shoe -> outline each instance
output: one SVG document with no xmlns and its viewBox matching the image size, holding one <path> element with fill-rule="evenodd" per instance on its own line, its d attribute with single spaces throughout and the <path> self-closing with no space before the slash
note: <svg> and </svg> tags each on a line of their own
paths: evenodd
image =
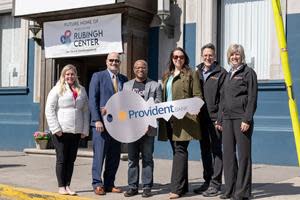
<svg viewBox="0 0 300 200">
<path fill-rule="evenodd" d="M 76 192 L 72 191 L 70 187 L 71 186 L 66 186 L 66 191 L 67 191 L 69 195 L 73 196 L 77 195 Z"/>
<path fill-rule="evenodd" d="M 173 192 L 169 193 L 169 199 L 175 199 L 180 198 L 180 195 L 175 193 L 171 193 Z"/>
<path fill-rule="evenodd" d="M 201 194 L 205 197 L 212 197 L 217 196 L 221 194 L 221 191 L 214 187 L 209 187 L 209 188 Z"/>
<path fill-rule="evenodd" d="M 205 182 L 200 186 L 200 187 L 193 190 L 193 192 L 197 194 L 201 194 L 209 188 L 209 183 Z"/>
<path fill-rule="evenodd" d="M 94 189 L 94 193 L 98 195 L 105 195 L 106 193 L 104 189 L 104 187 L 99 186 Z"/>
<path fill-rule="evenodd" d="M 231 195 L 227 194 L 223 194 L 218 198 L 223 199 L 230 199 L 231 197 Z"/>
<path fill-rule="evenodd" d="M 77 193 L 71 190 L 69 186 L 66 186 L 66 190 L 69 195 L 73 196 L 77 195 Z"/>
<path fill-rule="evenodd" d="M 131 188 L 125 192 L 124 195 L 125 197 L 129 197 L 134 196 L 138 194 L 138 189 L 135 189 Z"/>
<path fill-rule="evenodd" d="M 147 198 L 152 196 L 151 189 L 149 188 L 145 188 L 147 189 L 143 189 L 142 197 Z"/>
<path fill-rule="evenodd" d="M 106 188 L 105 190 L 106 192 L 117 193 L 122 193 L 122 190 L 119 188 L 114 186 L 112 187 Z"/>
<path fill-rule="evenodd" d="M 59 187 L 58 193 L 62 195 L 67 195 L 70 194 L 66 191 L 65 187 Z"/>
</svg>

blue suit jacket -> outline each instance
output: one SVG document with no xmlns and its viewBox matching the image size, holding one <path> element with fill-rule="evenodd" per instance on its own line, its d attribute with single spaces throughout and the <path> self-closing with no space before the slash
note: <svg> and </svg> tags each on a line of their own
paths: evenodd
<svg viewBox="0 0 300 200">
<path fill-rule="evenodd" d="M 103 123 L 102 117 L 100 112 L 100 108 L 105 106 L 110 97 L 114 94 L 114 91 L 112 81 L 109 73 L 107 69 L 103 71 L 97 72 L 93 74 L 90 84 L 89 89 L 89 107 L 91 115 L 91 125 L 94 126 L 96 121 L 102 121 Z M 121 91 L 125 82 L 128 81 L 127 77 L 121 74 L 118 74 L 119 84 L 119 90 Z"/>
</svg>

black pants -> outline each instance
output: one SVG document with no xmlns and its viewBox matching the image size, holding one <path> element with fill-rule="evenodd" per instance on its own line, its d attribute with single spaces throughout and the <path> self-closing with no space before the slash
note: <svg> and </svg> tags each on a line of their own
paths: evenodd
<svg viewBox="0 0 300 200">
<path fill-rule="evenodd" d="M 201 123 L 202 133 L 202 138 L 200 141 L 200 145 L 201 153 L 203 168 L 204 168 L 203 173 L 203 177 L 206 183 L 210 184 L 211 187 L 216 187 L 214 188 L 220 189 L 222 184 L 222 172 L 223 168 L 222 153 L 222 137 L 221 132 L 220 132 L 216 129 L 215 128 L 213 123 L 215 123 L 210 120 L 203 121 L 205 123 Z"/>
<path fill-rule="evenodd" d="M 188 192 L 188 150 L 187 150 L 189 143 L 189 141 L 174 141 L 170 140 L 171 145 L 173 150 L 173 161 L 172 165 L 171 182 L 171 192 L 177 194 L 182 195 Z"/>
<path fill-rule="evenodd" d="M 242 199 L 243 197 L 250 198 L 251 196 L 252 174 L 251 144 L 251 138 L 253 130 L 253 124 L 251 124 L 249 130 L 243 133 L 240 129 L 241 123 L 241 119 L 234 119 L 230 120 L 223 120 L 223 152 L 224 160 L 223 158 L 224 167 L 225 189 L 225 194 L 230 195 L 236 199 Z M 237 153 L 238 155 L 238 161 L 237 158 Z"/>
<path fill-rule="evenodd" d="M 172 134 L 173 132 L 171 124 L 168 121 L 167 126 L 167 128 L 168 138 L 170 142 L 173 152 L 173 159 L 171 177 L 171 192 L 177 194 L 182 195 L 188 192 L 188 149 L 189 141 L 173 141 L 172 138 Z"/>
<path fill-rule="evenodd" d="M 56 152 L 56 174 L 59 188 L 60 187 L 69 186 L 71 182 L 72 175 L 73 173 L 74 163 L 76 159 L 78 148 L 80 138 L 80 134 L 67 133 L 63 133 L 61 137 L 60 137 L 56 135 L 52 135 L 52 139 Z"/>
</svg>

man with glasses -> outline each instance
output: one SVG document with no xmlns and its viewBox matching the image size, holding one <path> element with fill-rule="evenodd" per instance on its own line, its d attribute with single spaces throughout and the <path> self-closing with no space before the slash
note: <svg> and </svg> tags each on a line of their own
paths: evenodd
<svg viewBox="0 0 300 200">
<path fill-rule="evenodd" d="M 201 49 L 201 57 L 203 61 L 201 64 L 196 67 L 199 73 L 200 80 L 205 103 L 201 110 L 200 116 L 200 120 L 202 131 L 202 140 L 200 140 L 200 144 L 202 161 L 204 170 L 203 171 L 203 177 L 205 181 L 200 187 L 195 189 L 194 192 L 198 194 L 203 194 L 203 196 L 210 197 L 216 196 L 221 193 L 222 175 L 223 164 L 222 163 L 222 143 L 221 132 L 215 124 L 218 118 L 218 113 L 220 116 L 220 91 L 222 87 L 227 73 L 225 69 L 218 65 L 217 65 L 215 53 L 215 46 L 210 43 L 205 45 Z"/>
<path fill-rule="evenodd" d="M 93 134 L 93 153 L 92 176 L 92 184 L 95 194 L 100 195 L 105 195 L 106 192 L 121 193 L 122 191 L 114 185 L 115 177 L 119 165 L 121 148 L 121 143 L 112 138 L 105 129 L 102 117 L 106 112 L 104 107 L 111 96 L 115 93 L 122 90 L 124 82 L 128 81 L 127 77 L 119 73 L 120 61 L 119 53 L 113 52 L 108 54 L 106 61 L 107 68 L 106 70 L 94 73 L 91 80 L 89 88 L 89 107 L 91 114 L 91 123 Z M 105 159 L 105 167 L 102 181 L 102 170 Z"/>
<path fill-rule="evenodd" d="M 125 197 L 130 197 L 138 194 L 139 180 L 139 158 L 141 153 L 142 161 L 142 184 L 143 190 L 142 197 L 151 197 L 151 189 L 153 185 L 153 171 L 154 163 L 153 159 L 154 143 L 154 138 L 157 133 L 157 129 L 149 126 L 148 130 L 143 137 L 136 141 L 128 144 L 128 181 L 129 189 L 124 194 Z M 162 93 L 160 85 L 155 81 L 152 80 L 147 77 L 148 71 L 148 65 L 146 61 L 142 60 L 137 60 L 134 65 L 133 71 L 134 69 L 135 78 L 129 81 L 124 84 L 124 90 L 132 91 L 137 93 L 147 101 L 149 98 L 153 98 L 156 103 L 162 102 Z"/>
</svg>

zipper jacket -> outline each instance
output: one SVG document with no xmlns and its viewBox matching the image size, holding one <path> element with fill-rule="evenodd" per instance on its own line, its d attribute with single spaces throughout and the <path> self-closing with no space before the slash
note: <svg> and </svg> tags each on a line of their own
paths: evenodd
<svg viewBox="0 0 300 200">
<path fill-rule="evenodd" d="M 254 114 L 256 110 L 257 104 L 257 92 L 258 88 L 257 83 L 257 75 L 253 69 L 244 64 L 231 76 L 230 71 L 227 75 L 225 79 L 223 88 L 222 93 L 222 97 L 221 102 L 222 100 L 223 119 L 242 119 L 242 121 L 248 124 L 252 124 Z"/>
<path fill-rule="evenodd" d="M 210 118 L 211 121 L 216 121 L 218 117 L 219 106 L 220 100 L 220 93 L 226 76 L 227 72 L 224 68 L 218 65 L 215 66 L 215 67 L 209 75 L 205 81 L 203 75 L 203 73 L 202 75 L 204 64 L 202 63 L 196 67 L 196 71 L 197 70 L 199 74 L 202 92 L 204 99 L 205 103 L 206 103 L 201 110 L 201 113 L 206 117 Z"/>
<path fill-rule="evenodd" d="M 48 95 L 46 104 L 45 109 L 45 113 L 50 131 L 54 134 L 59 131 L 67 133 L 73 133 L 75 134 L 80 133 L 84 134 L 88 136 L 89 132 L 89 115 L 90 115 L 88 107 L 88 98 L 84 87 L 80 86 L 80 93 L 75 100 L 73 96 L 73 93 L 69 87 L 66 87 L 66 91 L 61 95 L 59 92 L 59 85 L 55 85 L 51 90 Z"/>
</svg>

